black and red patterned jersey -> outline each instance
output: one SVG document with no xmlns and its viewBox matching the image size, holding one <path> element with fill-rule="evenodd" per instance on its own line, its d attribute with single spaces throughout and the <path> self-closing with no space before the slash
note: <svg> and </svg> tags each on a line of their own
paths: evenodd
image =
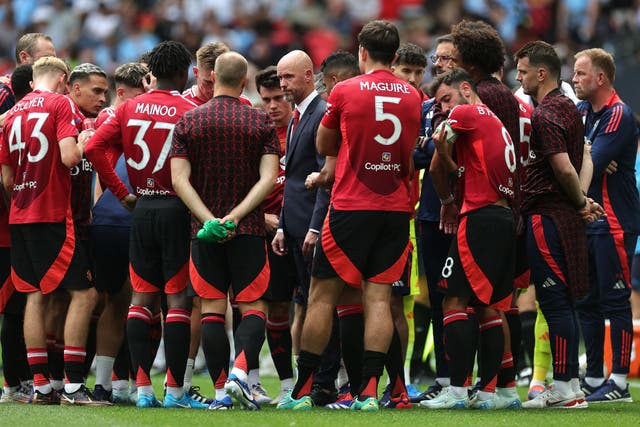
<svg viewBox="0 0 640 427">
<path fill-rule="evenodd" d="M 559 90 L 555 89 L 544 97 L 542 101 L 534 110 L 531 117 L 532 130 L 530 140 L 530 149 L 523 187 L 523 200 L 522 211 L 524 215 L 539 214 L 551 217 L 558 233 L 567 264 L 567 284 L 572 298 L 583 297 L 589 289 L 586 229 L 583 221 L 578 212 L 567 197 L 555 175 L 548 160 L 549 156 L 559 153 L 567 153 L 576 171 L 580 170 L 582 163 L 584 136 L 584 127 L 579 113 L 574 103 Z"/>
<path fill-rule="evenodd" d="M 14 183 L 10 211 L 10 224 L 20 224 L 64 221 L 70 213 L 71 180 L 69 170 L 61 161 L 60 147 L 58 142 L 68 137 L 77 137 L 78 131 L 74 123 L 77 115 L 73 101 L 64 95 L 42 90 L 35 90 L 26 96 L 12 108 L 8 112 L 5 118 L 0 155 L 0 163 L 10 165 L 14 172 Z"/>
<path fill-rule="evenodd" d="M 286 146 L 286 136 L 288 128 L 288 125 L 276 129 L 280 144 L 280 151 L 281 155 L 280 158 L 278 176 L 276 181 L 276 185 L 271 193 L 265 199 L 262 205 L 265 213 L 272 214 L 280 216 L 284 191 L 286 176 L 285 178 L 286 152 L 285 154 Z"/>
<path fill-rule="evenodd" d="M 246 105 L 237 98 L 225 96 L 217 96 L 207 103 L 184 114 L 175 127 L 172 146 L 169 156 L 187 158 L 191 164 L 191 183 L 204 203 L 217 218 L 222 218 L 243 200 L 250 190 L 259 180 L 259 166 L 262 156 L 266 154 L 280 155 L 280 144 L 275 128 L 263 111 Z M 237 234 L 265 236 L 264 212 L 262 206 L 258 206 L 238 223 Z M 202 224 L 192 215 L 193 236 Z"/>
<path fill-rule="evenodd" d="M 584 137 L 584 128 L 580 113 L 573 102 L 556 89 L 546 95 L 542 101 L 535 109 L 531 117 L 531 127 L 530 148 L 528 164 L 525 170 L 526 179 L 523 185 L 523 213 L 543 213 L 538 209 L 553 209 L 553 205 L 571 206 L 571 204 L 555 175 L 548 160 L 549 156 L 559 153 L 567 153 L 572 164 L 576 171 L 581 171 Z"/>
<path fill-rule="evenodd" d="M 196 106 L 176 91 L 154 90 L 128 100 L 117 108 L 114 116 L 107 119 L 97 130 L 86 147 L 86 155 L 91 160 L 103 183 L 111 190 L 119 200 L 130 193 L 123 182 L 117 176 L 109 162 L 107 152 L 110 146 L 122 147 L 126 160 L 128 177 L 137 197 L 153 196 L 175 196 L 171 181 L 170 165 L 167 161 L 175 124 L 185 112 Z"/>
<path fill-rule="evenodd" d="M 71 207 L 76 235 L 82 240 L 88 240 L 89 236 L 91 221 L 92 195 L 93 169 L 92 165 L 84 155 L 79 164 L 70 169 L 72 190 L 71 191 Z M 83 123 L 86 118 L 76 105 L 74 122 L 79 132 L 83 131 Z"/>
</svg>

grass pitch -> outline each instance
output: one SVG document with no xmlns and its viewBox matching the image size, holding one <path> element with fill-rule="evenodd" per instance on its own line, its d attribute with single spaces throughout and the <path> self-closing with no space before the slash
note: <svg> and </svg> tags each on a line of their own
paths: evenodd
<svg viewBox="0 0 640 427">
<path fill-rule="evenodd" d="M 64 427 L 81 426 L 168 426 L 195 427 L 220 423 L 224 426 L 324 427 L 359 426 L 444 426 L 546 426 L 607 426 L 611 427 L 640 426 L 640 382 L 634 381 L 631 391 L 634 403 L 610 403 L 592 404 L 587 410 L 564 410 L 474 411 L 434 411 L 417 407 L 407 410 L 382 410 L 376 413 L 365 413 L 346 411 L 333 411 L 317 408 L 307 412 L 280 411 L 271 406 L 266 406 L 260 411 L 253 412 L 237 410 L 227 411 L 211 411 L 183 409 L 140 409 L 130 406 L 99 407 L 95 408 L 40 406 L 10 404 L 0 405 L 0 426 L 38 425 L 56 425 Z M 213 397 L 213 389 L 208 376 L 194 376 L 194 384 L 199 384 L 204 395 Z M 280 386 L 276 378 L 263 378 L 263 384 L 272 397 L 276 396 Z M 156 375 L 153 379 L 157 396 L 162 397 L 162 377 Z M 527 393 L 525 389 L 520 389 L 521 394 Z"/>
</svg>

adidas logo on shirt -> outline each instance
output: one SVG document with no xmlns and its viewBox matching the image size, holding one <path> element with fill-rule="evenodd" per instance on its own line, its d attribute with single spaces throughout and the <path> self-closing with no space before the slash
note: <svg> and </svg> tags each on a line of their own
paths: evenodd
<svg viewBox="0 0 640 427">
<path fill-rule="evenodd" d="M 546 278 L 542 285 L 542 288 L 546 288 L 551 287 L 556 285 L 556 283 L 552 278 L 548 277 L 549 278 Z"/>
<path fill-rule="evenodd" d="M 623 290 L 627 288 L 622 280 L 617 280 L 613 287 L 614 290 Z"/>
</svg>

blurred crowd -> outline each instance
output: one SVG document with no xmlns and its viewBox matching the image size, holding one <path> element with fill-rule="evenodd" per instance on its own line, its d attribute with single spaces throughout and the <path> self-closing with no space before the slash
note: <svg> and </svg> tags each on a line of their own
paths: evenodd
<svg viewBox="0 0 640 427">
<path fill-rule="evenodd" d="M 293 49 L 302 49 L 309 53 L 316 68 L 331 51 L 342 49 L 355 52 L 355 36 L 365 22 L 378 18 L 393 20 L 401 27 L 403 41 L 415 43 L 431 54 L 437 36 L 447 33 L 452 25 L 464 18 L 482 19 L 497 27 L 511 54 L 529 40 L 541 39 L 554 44 L 565 58 L 571 58 L 574 52 L 583 48 L 599 46 L 614 54 L 619 67 L 640 60 L 640 0 L 200 0 L 0 0 L 0 19 L 3 29 L 0 33 L 0 73 L 9 72 L 14 66 L 15 41 L 25 32 L 42 32 L 51 36 L 60 56 L 73 64 L 92 61 L 110 73 L 120 64 L 134 60 L 161 41 L 169 39 L 181 41 L 193 52 L 205 42 L 222 41 L 246 57 L 258 70 L 274 63 L 285 53 Z M 510 69 L 514 66 L 508 59 L 505 77 L 507 84 L 516 84 Z M 571 76 L 570 60 L 564 77 Z"/>
</svg>

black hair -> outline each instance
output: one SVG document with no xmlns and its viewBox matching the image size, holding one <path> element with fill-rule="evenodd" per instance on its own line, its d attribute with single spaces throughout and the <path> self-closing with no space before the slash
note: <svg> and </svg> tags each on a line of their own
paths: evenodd
<svg viewBox="0 0 640 427">
<path fill-rule="evenodd" d="M 341 50 L 336 50 L 324 59 L 320 67 L 321 72 L 325 74 L 336 74 L 347 71 L 350 76 L 354 76 L 360 73 L 358 61 L 356 57 L 352 53 Z"/>
<path fill-rule="evenodd" d="M 359 45 L 366 49 L 372 60 L 387 65 L 391 64 L 394 58 L 399 45 L 399 34 L 396 26 L 388 21 L 380 20 L 377 20 L 366 23 L 358 35 L 358 41 Z"/>
<path fill-rule="evenodd" d="M 472 80 L 471 76 L 468 72 L 461 68 L 454 68 L 454 69 L 439 75 L 435 77 L 430 87 L 429 92 L 435 95 L 439 87 L 444 84 L 448 86 L 459 86 L 460 83 L 465 82 L 469 83 L 474 91 L 476 90 L 474 81 Z"/>
<path fill-rule="evenodd" d="M 397 57 L 395 63 L 395 64 L 400 65 L 405 65 L 422 67 L 426 69 L 427 63 L 427 59 L 424 53 L 423 49 L 416 45 L 411 43 L 405 43 L 398 49 L 396 53 Z"/>
<path fill-rule="evenodd" d="M 153 75 L 158 79 L 171 79 L 188 70 L 191 65 L 192 57 L 190 53 L 182 43 L 175 41 L 164 41 L 157 45 L 150 53 L 150 57 L 148 62 L 148 66 Z"/>
<path fill-rule="evenodd" d="M 268 89 L 280 89 L 280 81 L 277 75 L 277 70 L 275 66 L 270 66 L 257 73 L 255 77 L 255 81 L 256 89 L 259 91 L 261 87 Z"/>
<path fill-rule="evenodd" d="M 561 61 L 552 45 L 542 41 L 533 41 L 526 44 L 515 53 L 514 57 L 516 61 L 525 57 L 529 59 L 530 65 L 537 67 L 545 67 L 549 72 L 550 77 L 556 80 L 560 78 L 561 68 Z"/>
<path fill-rule="evenodd" d="M 15 98 L 16 102 L 32 91 L 31 84 L 33 77 L 33 69 L 32 65 L 22 65 L 17 67 L 14 71 L 11 76 L 11 85 Z"/>
</svg>

